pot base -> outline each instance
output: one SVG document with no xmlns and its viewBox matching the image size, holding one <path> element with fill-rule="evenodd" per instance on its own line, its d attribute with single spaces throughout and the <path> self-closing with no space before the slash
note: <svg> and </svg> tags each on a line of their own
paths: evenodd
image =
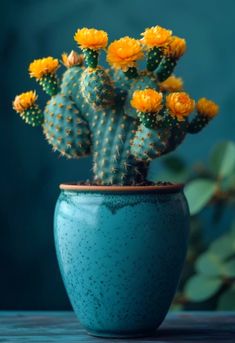
<svg viewBox="0 0 235 343">
<path fill-rule="evenodd" d="M 90 335 L 90 336 L 108 338 L 112 338 L 116 339 L 121 338 L 119 339 L 128 338 L 135 338 L 152 337 L 156 335 L 157 328 L 153 330 L 147 331 L 129 332 L 124 333 L 114 332 L 98 331 L 94 331 L 90 330 L 86 332 Z"/>
</svg>

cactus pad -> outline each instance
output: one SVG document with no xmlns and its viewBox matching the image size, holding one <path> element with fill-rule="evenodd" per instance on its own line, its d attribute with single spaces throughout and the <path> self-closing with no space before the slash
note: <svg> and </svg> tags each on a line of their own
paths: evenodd
<svg viewBox="0 0 235 343">
<path fill-rule="evenodd" d="M 34 127 L 42 125 L 44 118 L 43 114 L 39 108 L 38 105 L 34 105 L 27 109 L 23 112 L 20 115 L 23 120 L 28 124 Z"/>
<path fill-rule="evenodd" d="M 93 68 L 88 68 L 84 70 L 81 79 L 81 91 L 84 98 L 87 102 L 92 104 L 96 107 L 109 105 L 113 102 L 114 98 L 114 93 L 113 86 L 108 74 L 104 69 L 100 68 L 92 69 Z"/>
<path fill-rule="evenodd" d="M 90 154 L 91 144 L 89 127 L 87 122 L 80 117 L 80 113 L 75 103 L 66 96 L 62 94 L 59 94 L 51 98 L 46 107 L 44 112 L 45 114 L 43 129 L 48 142 L 52 145 L 54 150 L 69 158 L 76 158 Z"/>
</svg>

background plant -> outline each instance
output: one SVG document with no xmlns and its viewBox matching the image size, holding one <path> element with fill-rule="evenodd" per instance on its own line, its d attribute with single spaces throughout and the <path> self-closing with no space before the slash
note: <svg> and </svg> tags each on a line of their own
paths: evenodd
<svg viewBox="0 0 235 343">
<path fill-rule="evenodd" d="M 191 231 L 190 244 L 187 259 L 173 307 L 173 309 L 202 309 L 235 310 L 235 304 L 235 191 L 235 142 L 228 141 L 220 143 L 214 148 L 209 158 L 207 163 L 197 163 L 193 167 L 189 168 L 179 156 L 171 156 L 163 160 L 164 168 L 162 175 L 158 175 L 158 178 L 170 181 L 175 180 L 179 182 L 186 182 L 185 193 L 189 203 L 191 215 Z M 220 224 L 223 228 L 223 233 L 218 236 L 214 233 L 215 225 Z M 209 239 L 205 239 L 205 230 L 210 231 L 209 235 Z M 224 223 L 229 221 L 231 224 Z M 207 227 L 209 222 L 210 228 Z"/>
</svg>

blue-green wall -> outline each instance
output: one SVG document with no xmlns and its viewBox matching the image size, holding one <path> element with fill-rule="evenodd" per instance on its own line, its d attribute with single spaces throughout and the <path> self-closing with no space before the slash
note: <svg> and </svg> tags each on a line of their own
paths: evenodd
<svg viewBox="0 0 235 343">
<path fill-rule="evenodd" d="M 235 1 L 199 0 L 195 1 L 181 0 L 175 1 L 141 0 L 43 0 L 37 1 L 21 0 L 4 0 L 1 4 L 1 56 L 1 99 L 0 103 L 1 115 L 0 119 L 1 125 L 1 201 L 1 229 L 0 268 L 1 272 L 0 293 L 0 308 L 23 309 L 65 309 L 69 306 L 58 271 L 55 255 L 52 230 L 53 210 L 58 192 L 58 184 L 63 181 L 77 180 L 87 178 L 90 172 L 90 160 L 71 161 L 63 160 L 53 153 L 43 138 L 40 129 L 32 129 L 24 124 L 11 109 L 11 102 L 16 93 L 37 87 L 27 74 L 28 63 L 34 58 L 48 55 L 59 56 L 61 52 L 76 48 L 72 37 L 76 29 L 84 26 L 102 28 L 108 31 L 111 40 L 127 34 L 135 37 L 147 27 L 158 24 L 173 29 L 176 34 L 186 37 L 188 44 L 188 51 L 177 69 L 177 74 L 183 76 L 188 91 L 197 98 L 204 95 L 215 99 L 221 105 L 221 114 L 201 135 L 188 137 L 179 151 L 189 162 L 200 159 L 204 159 L 214 143 L 223 139 L 234 138 L 235 117 L 234 113 L 235 103 L 235 69 L 234 64 L 235 46 L 234 42 L 235 30 Z M 159 162 L 154 162 L 153 169 L 158 168 Z M 42 95 L 41 104 L 46 100 Z"/>
</svg>

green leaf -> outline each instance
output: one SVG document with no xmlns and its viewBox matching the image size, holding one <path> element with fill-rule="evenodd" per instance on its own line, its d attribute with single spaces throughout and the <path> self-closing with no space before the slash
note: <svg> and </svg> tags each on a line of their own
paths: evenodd
<svg viewBox="0 0 235 343">
<path fill-rule="evenodd" d="M 235 240 L 235 220 L 234 220 L 231 225 L 230 233 L 231 237 L 231 238 Z M 235 245 L 235 242 L 234 243 Z"/>
<path fill-rule="evenodd" d="M 162 161 L 165 168 L 171 171 L 178 173 L 180 173 L 186 170 L 187 167 L 185 162 L 181 157 L 174 155 L 166 157 L 162 160 Z"/>
<path fill-rule="evenodd" d="M 200 255 L 200 256 L 197 260 L 195 265 L 196 269 L 198 272 L 203 274 L 206 276 L 218 276 L 222 274 L 223 264 L 219 257 L 209 252 L 207 252 Z"/>
<path fill-rule="evenodd" d="M 209 248 L 210 253 L 211 253 L 217 256 L 221 259 L 223 260 L 226 259 L 234 254 L 235 254 L 235 243 L 233 239 L 232 240 L 229 234 L 221 237 L 212 242 Z"/>
<path fill-rule="evenodd" d="M 217 307 L 217 310 L 222 311 L 234 311 L 235 309 L 235 286 L 232 286 L 231 288 L 227 290 L 220 296 Z"/>
<path fill-rule="evenodd" d="M 211 169 L 215 174 L 216 175 L 221 177 L 225 177 L 229 175 L 234 171 L 235 167 L 235 145 L 233 142 L 229 141 L 227 142 L 223 142 L 217 145 L 214 150 L 211 156 L 210 165 Z"/>
<path fill-rule="evenodd" d="M 235 259 L 232 259 L 230 260 L 224 264 L 223 271 L 223 275 L 225 275 L 227 277 L 231 278 L 235 277 Z"/>
<path fill-rule="evenodd" d="M 217 293 L 217 292 L 220 288 L 222 284 L 222 280 L 218 278 L 210 278 L 200 274 L 196 274 L 191 278 L 189 280 L 187 284 L 186 283 L 185 292 L 186 296 L 190 301 L 199 302 L 204 301 L 210 298 Z"/>
<path fill-rule="evenodd" d="M 223 179 L 220 185 L 221 185 L 221 190 L 225 192 L 232 190 L 235 190 L 235 170 L 234 173 L 229 175 L 229 176 Z"/>
<path fill-rule="evenodd" d="M 186 185 L 185 190 L 185 195 L 188 201 L 191 215 L 193 215 L 199 212 L 211 199 L 216 189 L 216 182 L 212 180 L 206 179 L 198 179 L 192 181 Z"/>
</svg>

